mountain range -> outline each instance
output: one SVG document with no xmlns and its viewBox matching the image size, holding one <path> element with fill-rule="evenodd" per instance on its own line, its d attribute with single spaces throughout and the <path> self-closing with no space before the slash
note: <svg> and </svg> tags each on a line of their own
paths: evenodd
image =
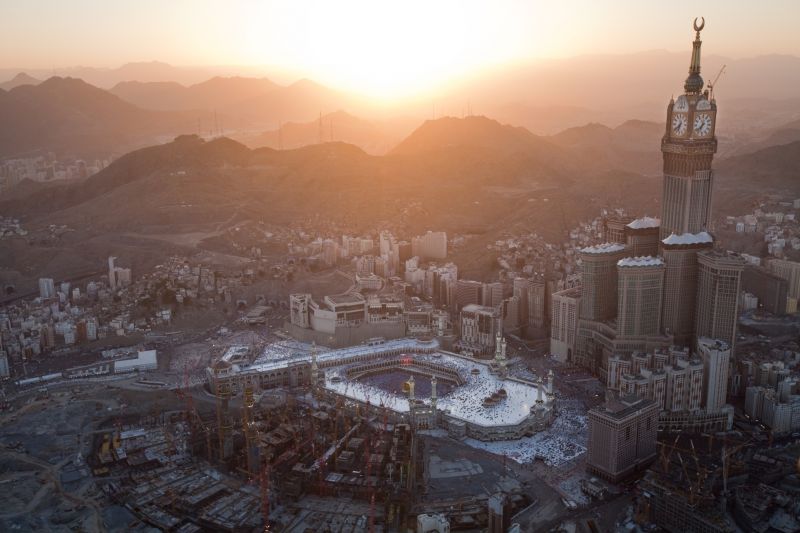
<svg viewBox="0 0 800 533">
<path fill-rule="evenodd" d="M 173 82 L 146 82 L 128 81 L 116 85 L 109 91 L 124 100 L 144 109 L 167 111 L 185 111 L 194 110 L 213 111 L 230 122 L 229 128 L 245 128 L 251 125 L 296 120 L 311 120 L 320 112 L 348 104 L 348 96 L 308 80 L 300 80 L 285 87 L 264 78 L 226 77 L 215 77 L 201 83 L 186 86 Z"/>
<path fill-rule="evenodd" d="M 214 237 L 238 225 L 258 223 L 314 228 L 343 226 L 354 232 L 374 230 L 377 220 L 410 235 L 432 228 L 481 236 L 477 242 L 488 242 L 512 231 L 534 231 L 557 243 L 577 222 L 595 217 L 602 207 L 622 206 L 639 215 L 660 213 L 660 173 L 641 173 L 636 168 L 651 168 L 658 160 L 658 124 L 630 122 L 613 129 L 594 124 L 545 137 L 480 116 L 428 120 L 384 156 L 370 155 L 352 144 L 329 142 L 292 149 L 250 148 L 226 137 L 206 141 L 195 135 L 180 136 L 171 142 L 139 149 L 115 160 L 109 167 L 78 184 L 24 182 L 0 199 L 0 212 L 21 218 L 25 227 L 35 234 L 51 224 L 63 224 L 72 229 L 60 242 L 37 246 L 15 239 L 0 241 L 0 280 L 32 280 L 45 274 L 60 277 L 100 263 L 110 252 L 131 261 L 157 262 L 175 251 L 208 250 L 218 252 Z M 783 197 L 800 197 L 800 141 L 719 160 L 716 164 L 714 208 L 717 215 L 745 213 L 756 197 L 773 194 Z M 638 154 L 626 164 L 626 154 L 632 151 Z"/>
<path fill-rule="evenodd" d="M 8 81 L 0 84 L 0 90 L 9 91 L 17 87 L 24 85 L 35 85 L 40 84 L 41 80 L 35 78 L 21 71 Z"/>
<path fill-rule="evenodd" d="M 333 140 L 355 143 L 373 155 L 385 153 L 434 112 L 434 116 L 463 116 L 478 113 L 541 135 L 555 135 L 571 127 L 583 128 L 592 122 L 613 127 L 633 119 L 662 124 L 670 87 L 677 94 L 686 75 L 688 54 L 656 51 L 631 54 L 582 56 L 503 67 L 459 80 L 428 96 L 384 105 L 304 79 L 288 84 L 252 74 L 260 69 L 238 69 L 239 75 L 230 77 L 233 67 L 182 68 L 159 62 L 130 63 L 115 69 L 77 67 L 57 72 L 83 76 L 87 101 L 97 95 L 105 112 L 88 106 L 74 107 L 72 96 L 60 96 L 56 82 L 45 85 L 49 90 L 33 90 L 43 78 L 60 80 L 41 70 L 0 71 L 0 79 L 10 79 L 0 86 L 0 117 L 8 120 L 0 125 L 0 157 L 40 150 L 55 151 L 61 155 L 120 154 L 137 147 L 163 141 L 183 133 L 198 133 L 208 138 L 222 134 L 242 140 L 250 146 L 293 147 Z M 800 100 L 794 89 L 800 85 L 800 57 L 775 55 L 741 59 L 703 55 L 703 76 L 711 82 L 726 65 L 714 88 L 719 106 L 720 156 L 731 156 L 797 138 L 794 130 L 782 127 L 800 119 Z M 100 98 L 100 89 L 119 98 L 119 103 L 133 104 L 139 111 L 119 105 L 115 116 L 132 118 L 105 124 L 108 98 Z M 627 149 L 620 147 L 618 156 L 610 156 L 609 167 L 614 167 Z M 76 84 L 63 84 L 66 92 L 76 93 Z M 319 116 L 327 117 L 320 135 Z"/>
<path fill-rule="evenodd" d="M 134 147 L 152 143 L 185 131 L 195 131 L 195 117 L 176 112 L 159 112 L 143 110 L 105 91 L 77 79 L 53 77 L 35 85 L 19 85 L 7 91 L 0 90 L 0 157 L 12 157 L 43 150 L 86 156 L 125 152 Z"/>
</svg>

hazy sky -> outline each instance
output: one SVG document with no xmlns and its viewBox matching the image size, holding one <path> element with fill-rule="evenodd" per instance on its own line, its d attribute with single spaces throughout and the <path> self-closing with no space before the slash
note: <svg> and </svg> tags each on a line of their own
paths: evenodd
<svg viewBox="0 0 800 533">
<path fill-rule="evenodd" d="M 712 0 L 708 1 L 602 0 L 422 0 L 383 1 L 379 0 L 287 0 L 282 2 L 262 0 L 0 0 L 0 18 L 4 22 L 0 36 L 0 67 L 55 68 L 79 65 L 113 67 L 132 61 L 160 60 L 177 65 L 271 65 L 291 69 L 299 74 L 338 87 L 387 96 L 427 89 L 449 78 L 484 67 L 534 58 L 561 57 L 592 53 L 619 53 L 658 49 L 686 51 L 692 38 L 691 21 L 694 16 L 705 16 L 704 42 L 713 43 L 713 54 L 743 57 L 772 53 L 800 55 L 800 39 L 795 28 L 800 17 L 800 0 Z"/>
</svg>

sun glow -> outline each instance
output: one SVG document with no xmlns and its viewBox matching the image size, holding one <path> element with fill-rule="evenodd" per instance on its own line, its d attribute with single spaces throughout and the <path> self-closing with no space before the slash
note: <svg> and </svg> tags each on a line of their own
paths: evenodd
<svg viewBox="0 0 800 533">
<path fill-rule="evenodd" d="M 257 62 L 262 58 L 279 59 L 284 66 L 302 65 L 312 73 L 314 78 L 330 85 L 384 99 L 424 92 L 448 80 L 483 67 L 517 58 L 530 43 L 533 34 L 529 33 L 534 24 L 531 20 L 510 25 L 503 13 L 487 2 L 457 1 L 426 2 L 414 0 L 400 2 L 371 1 L 330 2 L 299 1 L 278 5 L 257 5 L 247 17 L 246 48 L 251 60 Z M 283 24 L 279 31 L 271 26 L 278 21 Z"/>
</svg>

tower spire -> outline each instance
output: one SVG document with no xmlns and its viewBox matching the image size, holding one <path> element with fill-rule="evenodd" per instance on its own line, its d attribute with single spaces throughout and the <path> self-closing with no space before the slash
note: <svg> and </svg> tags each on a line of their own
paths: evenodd
<svg viewBox="0 0 800 533">
<path fill-rule="evenodd" d="M 689 69 L 689 75 L 686 80 L 684 87 L 687 94 L 699 94 L 702 90 L 704 83 L 700 75 L 701 65 L 701 46 L 700 33 L 704 27 L 705 23 L 704 18 L 700 16 L 700 22 L 698 25 L 698 19 L 694 18 L 693 28 L 696 32 L 695 39 L 693 42 L 693 48 L 691 61 Z"/>
</svg>

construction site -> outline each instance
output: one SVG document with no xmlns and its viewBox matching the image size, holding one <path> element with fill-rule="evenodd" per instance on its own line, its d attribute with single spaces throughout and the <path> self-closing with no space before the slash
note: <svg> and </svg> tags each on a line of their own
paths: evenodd
<svg viewBox="0 0 800 533">
<path fill-rule="evenodd" d="M 383 404 L 347 401 L 344 396 L 333 397 L 313 386 L 272 389 L 255 394 L 249 386 L 235 398 L 223 380 L 213 392 L 187 387 L 175 391 L 184 408 L 132 423 L 116 419 L 105 432 L 97 432 L 87 463 L 104 493 L 143 522 L 163 530 L 178 531 L 367 531 L 371 532 L 416 530 L 418 515 L 434 516 L 449 523 L 452 529 L 485 530 L 497 513 L 505 516 L 504 531 L 510 527 L 510 516 L 533 503 L 520 482 L 507 474 L 505 464 L 497 458 L 491 466 L 465 459 L 450 463 L 458 451 L 438 452 L 437 431 L 420 431 Z M 432 480 L 445 479 L 456 482 L 460 476 L 469 480 L 462 489 L 441 494 L 428 490 Z"/>
<path fill-rule="evenodd" d="M 748 435 L 736 432 L 701 435 L 679 434 L 673 438 L 665 437 L 659 442 L 660 452 L 658 458 L 638 484 L 636 519 L 640 524 L 654 524 L 669 532 L 699 531 L 717 533 L 732 533 L 737 531 L 792 532 L 800 530 L 800 464 L 797 460 L 800 444 L 764 449 L 756 445 Z"/>
</svg>

